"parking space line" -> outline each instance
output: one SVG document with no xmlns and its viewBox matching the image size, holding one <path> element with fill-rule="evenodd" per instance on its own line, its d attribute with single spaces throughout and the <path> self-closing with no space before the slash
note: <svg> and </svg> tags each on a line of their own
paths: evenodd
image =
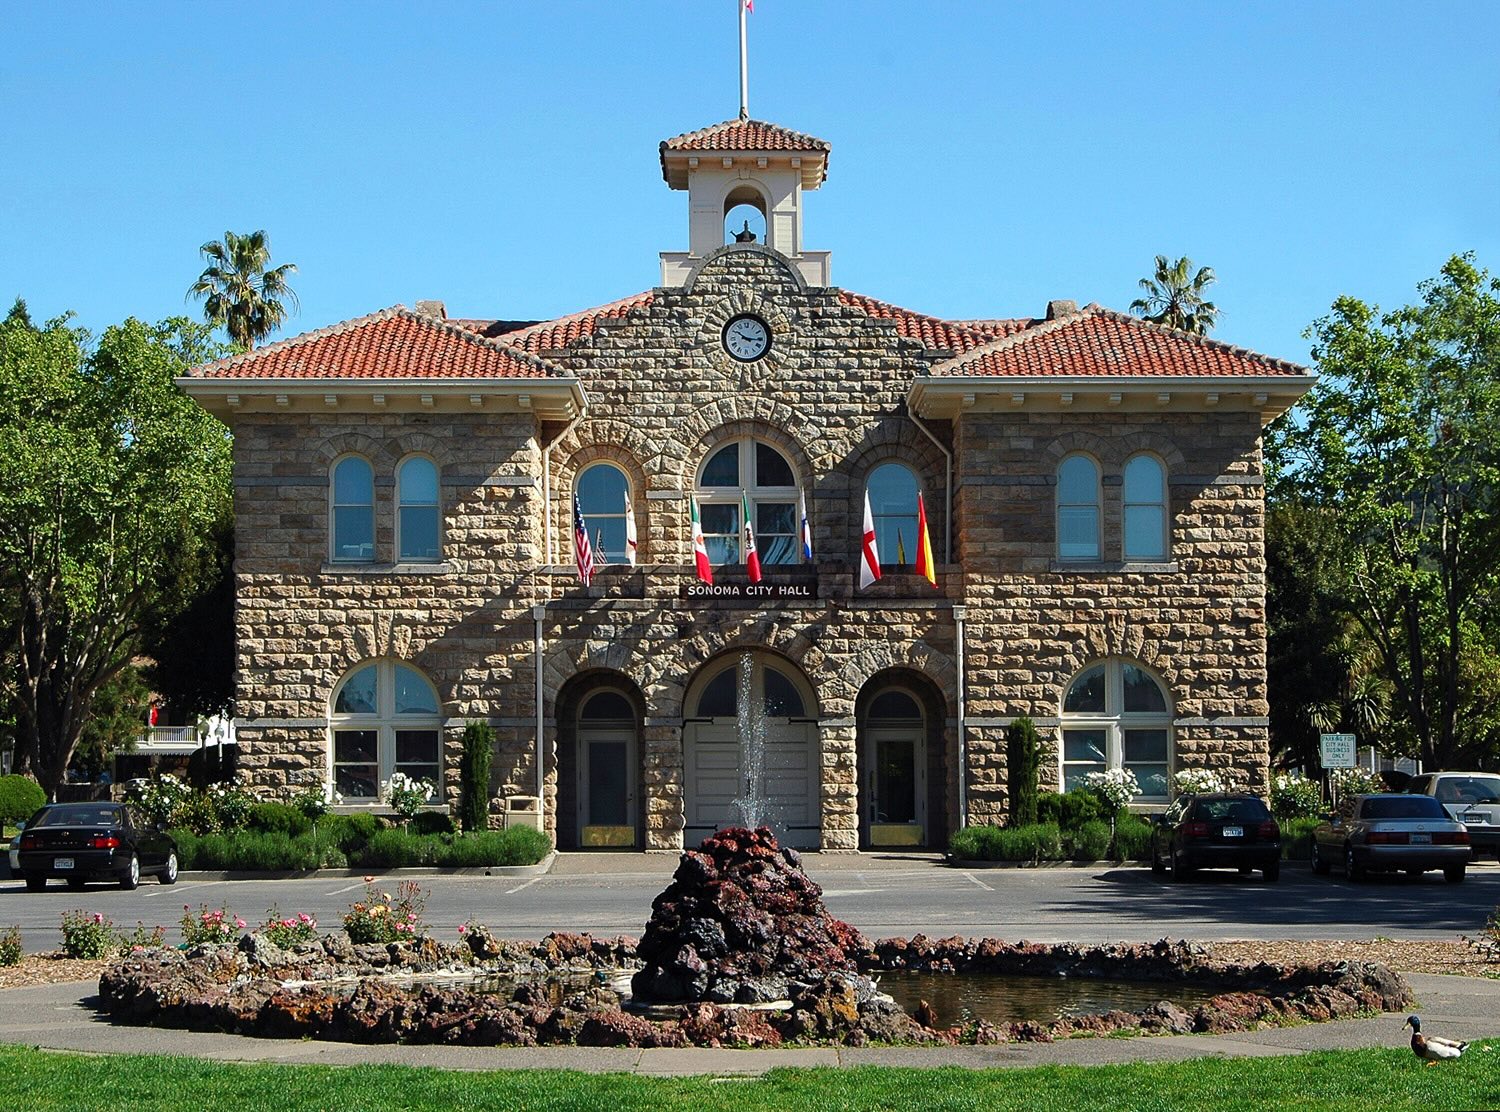
<svg viewBox="0 0 1500 1112">
<path fill-rule="evenodd" d="M 971 873 L 965 871 L 962 875 L 967 879 L 982 889 L 991 892 L 996 891 L 993 887 L 981 881 Z"/>
<path fill-rule="evenodd" d="M 508 895 L 517 893 L 540 881 L 544 877 L 539 875 L 514 888 L 508 890 L 503 894 Z"/>
</svg>

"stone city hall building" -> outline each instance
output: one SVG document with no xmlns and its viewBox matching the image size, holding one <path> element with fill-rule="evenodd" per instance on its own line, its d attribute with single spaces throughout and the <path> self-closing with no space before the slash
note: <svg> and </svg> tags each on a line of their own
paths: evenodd
<svg viewBox="0 0 1500 1112">
<path fill-rule="evenodd" d="M 351 806 L 378 806 L 379 784 L 396 771 L 434 780 L 454 804 L 464 723 L 488 719 L 498 734 L 491 783 L 494 822 L 540 822 L 562 847 L 678 848 L 740 817 L 734 800 L 758 786 L 783 836 L 801 847 L 940 846 L 957 826 L 1006 818 L 1005 726 L 1029 714 L 1049 741 L 1043 784 L 1064 788 L 1091 770 L 1130 767 L 1156 802 L 1178 768 L 1235 767 L 1263 792 L 1268 768 L 1261 430 L 1312 384 L 1302 367 L 1093 306 L 1053 300 L 1039 318 L 941 320 L 831 285 L 829 253 L 803 248 L 803 196 L 827 178 L 828 142 L 743 117 L 663 141 L 659 160 L 667 186 L 688 193 L 688 251 L 663 253 L 657 288 L 550 321 L 448 319 L 440 302 L 390 308 L 195 369 L 181 384 L 234 432 L 237 710 L 241 763 L 264 788 L 331 781 Z M 855 585 L 868 494 L 884 576 L 866 590 Z M 922 492 L 938 567 L 936 587 L 914 572 L 918 492 Z M 585 587 L 572 560 L 575 497 L 601 566 Z M 694 573 L 690 508 L 697 502 L 716 589 L 706 595 Z M 746 710 L 764 725 L 764 761 L 747 768 L 738 723 Z M 741 547 L 747 507 L 765 575 L 751 594 Z M 762 241 L 734 235 L 729 212 L 758 212 Z M 626 562 L 626 521 L 639 533 L 635 564 Z M 798 536 L 803 504 L 812 532 L 810 560 Z"/>
</svg>

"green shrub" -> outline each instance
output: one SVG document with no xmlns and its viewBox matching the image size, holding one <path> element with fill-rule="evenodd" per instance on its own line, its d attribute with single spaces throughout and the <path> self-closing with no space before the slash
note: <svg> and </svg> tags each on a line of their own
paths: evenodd
<svg viewBox="0 0 1500 1112">
<path fill-rule="evenodd" d="M 1311 859 L 1312 831 L 1321 824 L 1321 820 L 1315 817 L 1283 819 L 1279 822 L 1282 838 L 1282 859 L 1302 861 Z"/>
<path fill-rule="evenodd" d="M 329 816 L 317 825 L 320 833 L 347 855 L 353 856 L 366 845 L 381 827 L 380 821 L 373 814 L 360 812 L 352 814 Z"/>
<path fill-rule="evenodd" d="M 0 824 L 13 826 L 29 819 L 33 813 L 47 803 L 46 795 L 40 786 L 29 777 L 21 775 L 0 776 Z"/>
<path fill-rule="evenodd" d="M 1106 859 L 1110 846 L 1110 828 L 1106 822 L 1099 820 L 1090 820 L 1066 835 L 1065 840 L 1071 845 L 1071 855 L 1074 860 L 1085 861 L 1096 861 Z"/>
<path fill-rule="evenodd" d="M 233 943 L 238 937 L 238 931 L 245 929 L 246 921 L 236 916 L 225 905 L 215 909 L 203 903 L 195 914 L 188 905 L 184 905 L 184 913 L 180 921 L 180 927 L 184 943 L 190 946 L 202 944 L 220 945 Z"/>
<path fill-rule="evenodd" d="M 419 835 L 403 828 L 393 828 L 378 830 L 362 848 L 351 853 L 351 860 L 364 868 L 394 868 L 437 865 L 442 846 L 441 836 Z"/>
<path fill-rule="evenodd" d="M 1076 831 L 1088 822 L 1098 820 L 1108 822 L 1109 808 L 1096 792 L 1085 789 L 1076 789 L 1065 793 L 1045 792 L 1038 794 L 1037 818 L 1040 823 L 1055 823 L 1062 831 Z"/>
<path fill-rule="evenodd" d="M 1151 851 L 1152 825 L 1148 822 L 1135 814 L 1126 813 L 1119 815 L 1115 836 L 1115 855 L 1118 860 L 1129 861 L 1149 860 Z"/>
<path fill-rule="evenodd" d="M 101 959 L 118 952 L 120 939 L 112 921 L 99 913 L 90 914 L 79 909 L 61 914 L 61 929 L 64 955 L 70 958 L 87 959 Z"/>
<path fill-rule="evenodd" d="M 488 826 L 490 769 L 494 742 L 494 731 L 487 721 L 472 721 L 466 724 L 462 737 L 463 753 L 460 769 L 460 791 L 459 814 L 462 827 L 466 832 L 485 830 Z"/>
<path fill-rule="evenodd" d="M 1007 776 L 1010 804 L 1009 826 L 1016 827 L 1036 824 L 1038 820 L 1038 779 L 1042 747 L 1041 742 L 1031 718 L 1023 716 L 1012 723 L 1007 730 Z"/>
<path fill-rule="evenodd" d="M 454 823 L 448 815 L 437 812 L 419 812 L 410 822 L 408 829 L 416 834 L 422 835 L 445 834 L 453 834 L 455 830 Z"/>
<path fill-rule="evenodd" d="M 1271 784 L 1270 801 L 1272 813 L 1279 820 L 1284 821 L 1300 818 L 1313 818 L 1322 810 L 1321 784 L 1315 780 L 1310 780 L 1288 772 L 1274 777 Z"/>
<path fill-rule="evenodd" d="M 312 823 L 303 811 L 291 805 L 275 802 L 260 802 L 250 808 L 246 822 L 251 830 L 295 836 L 307 833 L 312 829 Z"/>
<path fill-rule="evenodd" d="M 0 933 L 0 966 L 9 966 L 19 964 L 22 956 L 21 936 L 19 926 L 11 926 Z"/>
<path fill-rule="evenodd" d="M 171 833 L 177 841 L 179 862 L 182 868 L 233 871 L 298 871 L 314 869 L 332 863 L 331 854 L 338 852 L 336 846 L 309 833 L 294 838 L 280 832 L 240 831 L 199 836 L 183 830 L 175 830 Z"/>
<path fill-rule="evenodd" d="M 517 826 L 502 830 L 483 830 L 453 838 L 446 848 L 440 864 L 447 867 L 475 867 L 529 865 L 540 862 L 551 849 L 551 841 L 545 833 L 527 826 Z"/>
<path fill-rule="evenodd" d="M 959 859 L 978 860 L 1020 861 L 1061 860 L 1062 856 L 1061 834 L 1055 823 L 1040 823 L 1019 827 L 974 826 L 962 828 L 950 838 L 950 852 Z"/>
</svg>

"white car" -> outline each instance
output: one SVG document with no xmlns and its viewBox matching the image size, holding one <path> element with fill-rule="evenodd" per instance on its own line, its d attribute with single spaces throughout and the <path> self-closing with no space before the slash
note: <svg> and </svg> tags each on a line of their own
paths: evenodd
<svg viewBox="0 0 1500 1112">
<path fill-rule="evenodd" d="M 9 843 L 8 860 L 11 878 L 16 878 L 20 876 L 19 857 L 20 831 L 19 828 Z"/>
<path fill-rule="evenodd" d="M 1472 851 L 1476 859 L 1483 851 L 1500 856 L 1500 774 L 1480 772 L 1441 772 L 1416 775 L 1410 780 L 1406 788 L 1407 793 L 1431 796 L 1438 800 L 1455 820 L 1463 823 L 1469 832 Z"/>
</svg>

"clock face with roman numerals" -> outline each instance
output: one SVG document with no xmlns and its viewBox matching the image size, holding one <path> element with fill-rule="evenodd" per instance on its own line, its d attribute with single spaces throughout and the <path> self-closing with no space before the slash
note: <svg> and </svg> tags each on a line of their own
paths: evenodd
<svg viewBox="0 0 1500 1112">
<path fill-rule="evenodd" d="M 734 317 L 728 321 L 723 332 L 723 346 L 730 356 L 739 362 L 751 362 L 764 356 L 770 347 L 770 331 L 765 322 L 756 316 L 746 314 Z"/>
</svg>

